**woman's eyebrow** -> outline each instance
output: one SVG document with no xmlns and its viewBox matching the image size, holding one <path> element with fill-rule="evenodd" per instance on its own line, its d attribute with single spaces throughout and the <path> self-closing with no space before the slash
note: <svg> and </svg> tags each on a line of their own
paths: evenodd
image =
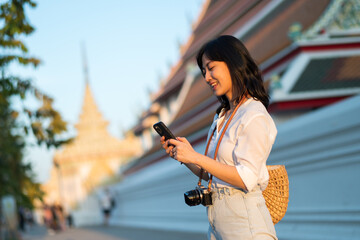
<svg viewBox="0 0 360 240">
<path fill-rule="evenodd" d="M 208 61 L 210 62 L 206 63 L 206 67 L 209 68 L 209 64 L 213 61 Z"/>
</svg>

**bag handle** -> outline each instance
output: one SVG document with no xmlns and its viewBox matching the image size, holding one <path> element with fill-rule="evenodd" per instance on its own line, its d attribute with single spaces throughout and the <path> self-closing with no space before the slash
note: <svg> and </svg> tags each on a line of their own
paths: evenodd
<svg viewBox="0 0 360 240">
<path fill-rule="evenodd" d="M 222 139 L 231 121 L 237 110 L 244 102 L 246 98 L 247 97 L 243 97 L 234 110 L 231 115 L 225 126 L 224 126 L 217 144 L 214 156 L 214 160 L 216 161 L 216 159 L 219 147 Z M 216 125 L 209 139 L 208 140 L 205 152 L 205 156 L 207 156 L 209 146 L 212 138 L 216 130 Z M 202 177 L 204 170 L 205 169 L 201 168 L 199 177 L 198 186 L 200 186 L 201 185 Z M 208 185 L 208 191 L 211 191 L 211 187 L 213 175 L 211 173 Z M 225 122 L 225 119 L 224 120 Z"/>
</svg>

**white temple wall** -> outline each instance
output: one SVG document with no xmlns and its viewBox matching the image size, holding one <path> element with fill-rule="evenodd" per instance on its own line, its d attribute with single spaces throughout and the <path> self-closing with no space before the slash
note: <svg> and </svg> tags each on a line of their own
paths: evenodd
<svg viewBox="0 0 360 240">
<path fill-rule="evenodd" d="M 186 167 L 181 165 L 170 157 L 166 159 L 156 163 L 126 178 L 119 184 L 112 187 L 111 190 L 117 192 L 117 208 L 115 209 L 111 223 L 115 225 L 136 226 L 150 228 L 173 229 L 188 231 L 201 231 L 204 227 L 207 228 L 206 215 L 204 207 L 200 206 L 189 208 L 184 201 L 183 193 L 189 190 L 194 189 L 197 184 L 198 179 L 188 171 Z M 195 150 L 202 151 L 206 147 L 202 144 L 195 146 Z"/>
<path fill-rule="evenodd" d="M 289 175 L 290 187 L 289 208 L 283 220 L 276 226 L 280 239 L 359 239 L 360 233 L 360 189 L 358 185 L 360 179 L 360 95 L 339 103 L 303 116 L 279 126 L 279 132 L 277 140 L 269 159 L 270 164 L 285 164 Z"/>
<path fill-rule="evenodd" d="M 95 193 L 88 195 L 88 197 L 80 204 L 79 204 L 77 209 L 69 213 L 72 214 L 73 218 L 74 224 L 76 227 L 93 225 L 99 225 L 103 223 L 103 217 L 100 202 L 100 200 L 98 195 L 95 191 Z"/>
<path fill-rule="evenodd" d="M 290 200 L 287 214 L 276 226 L 279 239 L 357 239 L 360 235 L 360 189 L 358 185 L 360 178 L 360 95 L 352 98 L 286 122 L 278 126 L 278 136 L 267 164 L 285 164 L 289 175 L 290 187 Z M 122 182 L 112 186 L 111 190 L 117 192 L 117 206 L 112 215 L 111 224 L 116 225 L 130 226 L 187 231 L 206 232 L 208 227 L 206 212 L 204 206 L 188 207 L 184 202 L 183 193 L 194 188 L 198 179 L 185 168 L 169 157 L 125 178 Z M 203 152 L 205 147 L 205 142 L 195 146 L 196 151 Z"/>
</svg>

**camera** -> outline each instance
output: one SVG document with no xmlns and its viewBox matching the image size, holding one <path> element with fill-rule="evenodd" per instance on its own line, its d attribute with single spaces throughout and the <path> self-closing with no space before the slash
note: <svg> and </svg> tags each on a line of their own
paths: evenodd
<svg viewBox="0 0 360 240">
<path fill-rule="evenodd" d="M 212 204 L 212 192 L 210 191 L 205 187 L 201 185 L 199 186 L 198 186 L 193 190 L 188 191 L 184 193 L 185 203 L 190 206 L 195 206 L 200 204 L 200 203 L 205 206 L 213 205 Z"/>
</svg>

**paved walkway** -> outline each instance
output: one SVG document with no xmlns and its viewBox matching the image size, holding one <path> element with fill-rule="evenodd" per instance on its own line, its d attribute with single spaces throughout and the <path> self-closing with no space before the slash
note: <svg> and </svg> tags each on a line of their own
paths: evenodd
<svg viewBox="0 0 360 240">
<path fill-rule="evenodd" d="M 188 233 L 171 231 L 167 231 L 144 229 L 124 227 L 115 227 L 111 226 L 107 227 L 102 226 L 98 226 L 82 228 L 75 228 L 66 230 L 55 234 L 47 231 L 45 227 L 41 226 L 35 226 L 30 229 L 24 234 L 21 234 L 23 240 L 146 240 L 192 240 L 206 240 L 206 234 L 196 233 Z"/>
</svg>

